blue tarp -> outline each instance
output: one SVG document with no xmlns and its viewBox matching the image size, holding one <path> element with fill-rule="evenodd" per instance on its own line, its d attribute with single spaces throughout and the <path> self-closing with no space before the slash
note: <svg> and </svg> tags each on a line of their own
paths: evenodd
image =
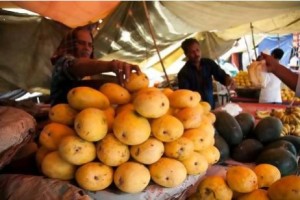
<svg viewBox="0 0 300 200">
<path fill-rule="evenodd" d="M 262 52 L 266 52 L 267 50 L 270 54 L 274 48 L 281 48 L 284 52 L 284 54 L 281 60 L 280 59 L 280 63 L 286 66 L 288 66 L 290 60 L 292 48 L 293 48 L 293 34 L 288 34 L 290 35 L 286 35 L 278 37 L 277 36 L 271 37 L 270 36 L 265 38 L 258 46 L 258 55 Z"/>
</svg>

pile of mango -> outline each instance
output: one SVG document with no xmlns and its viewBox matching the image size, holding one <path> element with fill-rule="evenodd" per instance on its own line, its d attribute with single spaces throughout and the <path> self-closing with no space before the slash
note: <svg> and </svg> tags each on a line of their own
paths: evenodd
<svg viewBox="0 0 300 200">
<path fill-rule="evenodd" d="M 234 81 L 235 81 L 237 87 L 240 88 L 247 88 L 252 86 L 251 82 L 249 78 L 248 71 L 239 71 L 237 75 L 234 77 Z"/>
<path fill-rule="evenodd" d="M 187 200 L 212 199 L 230 200 L 234 199 L 239 200 L 284 200 L 282 199 L 297 200 L 300 198 L 300 176 L 292 175 L 281 177 L 279 170 L 275 166 L 268 164 L 260 164 L 254 167 L 242 166 L 229 166 L 225 171 L 223 175 L 208 176 L 203 179 L 198 186 L 196 192 Z"/>
<path fill-rule="evenodd" d="M 282 101 L 292 102 L 293 101 L 297 103 L 299 103 L 300 102 L 300 98 L 295 96 L 295 92 L 288 88 L 289 87 L 284 87 L 281 89 L 281 93 Z"/>
<path fill-rule="evenodd" d="M 44 127 L 39 137 L 39 143 L 40 147 L 36 155 L 37 161 L 41 172 L 48 177 L 63 180 L 74 180 L 81 188 L 91 191 L 97 191 L 105 189 L 113 184 L 121 191 L 129 193 L 141 192 L 147 187 L 151 180 L 158 185 L 165 187 L 175 187 L 183 183 L 188 175 L 195 175 L 206 173 L 207 167 L 219 161 L 220 153 L 214 145 L 214 128 L 215 116 L 211 111 L 210 105 L 206 102 L 202 101 L 199 93 L 188 90 L 173 90 L 169 88 L 161 89 L 148 87 L 149 81 L 145 75 L 132 74 L 124 87 L 114 83 L 105 83 L 98 90 L 90 87 L 77 87 L 70 90 L 67 96 L 68 103 L 56 105 L 50 108 L 49 117 L 51 122 Z"/>
</svg>

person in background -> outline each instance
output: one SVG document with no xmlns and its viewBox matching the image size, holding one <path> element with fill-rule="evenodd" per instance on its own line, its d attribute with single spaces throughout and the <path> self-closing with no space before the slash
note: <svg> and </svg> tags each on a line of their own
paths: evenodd
<svg viewBox="0 0 300 200">
<path fill-rule="evenodd" d="M 281 82 L 279 78 L 277 77 L 272 73 L 266 73 L 266 80 L 265 87 L 261 88 L 259 99 L 259 103 L 282 103 L 281 92 Z M 280 59 L 282 58 L 284 54 L 283 50 L 279 48 L 275 48 L 271 53 L 271 56 L 275 58 L 279 64 Z"/>
<path fill-rule="evenodd" d="M 124 81 L 127 81 L 132 71 L 136 71 L 139 75 L 141 72 L 138 66 L 117 60 L 107 61 L 103 61 L 94 59 L 93 38 L 91 30 L 87 27 L 77 27 L 66 34 L 59 46 L 51 58 L 51 62 L 54 67 L 54 69 L 52 76 L 50 94 L 51 104 L 52 106 L 59 103 L 67 103 L 67 94 L 70 89 L 78 84 L 84 77 L 89 76 L 95 75 L 107 72 L 114 72 L 116 75 L 118 80 L 117 80 L 120 85 L 124 85 Z"/>
<path fill-rule="evenodd" d="M 292 71 L 279 63 L 274 57 L 264 53 L 261 53 L 262 58 L 264 59 L 266 63 L 266 67 L 267 71 L 272 73 L 275 75 L 292 90 L 295 91 L 295 95 L 298 97 L 300 97 L 300 77 L 299 79 L 300 74 Z"/>
<path fill-rule="evenodd" d="M 183 67 L 179 72 L 177 77 L 178 79 L 178 85 L 179 89 L 187 89 L 199 92 L 203 101 L 207 101 L 214 110 L 215 104 L 213 94 L 213 77 L 217 81 L 233 90 L 235 85 L 232 78 L 227 74 L 225 72 L 216 62 L 211 59 L 207 58 L 202 58 L 200 46 L 199 42 L 193 38 L 189 38 L 182 42 L 181 48 L 183 49 L 184 53 L 188 60 Z"/>
</svg>

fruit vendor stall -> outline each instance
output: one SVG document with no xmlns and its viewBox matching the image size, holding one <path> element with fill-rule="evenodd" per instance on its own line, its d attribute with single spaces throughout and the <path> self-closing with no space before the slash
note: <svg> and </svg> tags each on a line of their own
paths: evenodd
<svg viewBox="0 0 300 200">
<path fill-rule="evenodd" d="M 261 86 L 258 87 L 258 85 L 251 82 L 251 79 L 247 69 L 243 71 L 239 71 L 237 75 L 234 78 L 236 86 L 235 93 L 236 94 L 232 95 L 230 100 L 234 102 L 240 102 L 257 103 L 259 102 L 259 98 Z M 300 98 L 295 96 L 295 92 L 282 83 L 281 86 L 281 92 L 282 104 L 288 105 L 289 104 L 293 103 L 293 105 L 299 105 L 300 103 Z"/>
<path fill-rule="evenodd" d="M 69 91 L 67 104 L 58 104 L 50 108 L 48 115 L 49 119 L 37 136 L 35 149 L 31 144 L 23 145 L 20 151 L 24 154 L 18 157 L 23 162 L 28 162 L 28 152 L 35 157 L 33 163 L 37 170 L 34 174 L 10 173 L 9 168 L 19 160 L 16 156 L 4 171 L 9 172 L 0 175 L 0 194 L 5 199 L 9 197 L 13 199 L 38 199 L 42 195 L 51 195 L 51 200 L 63 196 L 68 199 L 162 199 L 204 199 L 212 195 L 221 197 L 225 200 L 234 199 L 252 198 L 257 195 L 275 200 L 283 195 L 290 195 L 292 200 L 299 198 L 299 193 L 295 194 L 300 188 L 298 172 L 298 159 L 300 143 L 298 124 L 300 117 L 300 108 L 270 104 L 230 103 L 213 111 L 207 102 L 202 101 L 199 94 L 190 90 L 148 87 L 149 81 L 143 73 L 133 78 L 123 87 L 115 83 L 105 83 L 98 90 L 84 86 L 76 87 Z M 27 187 L 18 187 L 25 183 Z M 37 191 L 33 195 L 32 190 Z"/>
<path fill-rule="evenodd" d="M 84 199 L 127 200 L 135 199 L 150 200 L 220 199 L 224 200 L 267 199 L 274 200 L 281 199 L 300 200 L 300 182 L 298 162 L 300 150 L 300 111 L 295 102 L 292 106 L 253 103 L 229 102 L 212 111 L 210 104 L 202 100 L 200 94 L 190 90 L 167 87 L 162 88 L 152 87 L 146 74 L 140 74 L 132 73 L 129 80 L 124 86 L 108 81 L 97 87 L 77 86 L 68 91 L 67 102 L 51 106 L 43 103 L 1 102 L 0 107 L 0 199 L 20 200 L 45 199 L 69 199 L 80 200 Z M 120 59 L 139 64 L 142 71 L 150 66 L 158 66 L 158 61 L 145 64 L 154 53 L 160 55 L 157 46 L 148 41 L 153 34 L 148 33 L 148 22 L 152 22 L 159 37 L 158 47 L 164 49 L 170 44 L 192 36 L 199 38 L 222 38 L 227 41 L 221 46 L 203 54 L 214 57 L 220 54 L 245 32 L 232 31 L 232 27 L 238 24 L 248 26 L 249 17 L 254 20 L 261 20 L 269 17 L 273 20 L 275 13 L 282 17 L 293 10 L 298 17 L 299 4 L 291 2 L 277 3 L 251 2 L 251 6 L 229 2 L 225 4 L 217 2 L 211 12 L 215 16 L 217 6 L 221 7 L 228 19 L 213 23 L 213 19 L 203 27 L 192 23 L 191 17 L 195 15 L 197 20 L 211 18 L 207 16 L 200 16 L 198 11 L 191 14 L 175 9 L 210 8 L 206 2 L 182 2 L 181 6 L 172 2 L 125 2 L 120 1 L 106 2 L 71 2 L 67 8 L 65 2 L 58 2 L 54 10 L 55 2 L 28 2 L 22 1 L 15 4 L 52 18 L 53 20 L 44 17 L 16 15 L 2 10 L 0 23 L 3 33 L 0 49 L 9 49 L 9 53 L 19 59 L 11 59 L 0 57 L 2 72 L 0 86 L 2 91 L 20 88 L 30 92 L 32 88 L 47 87 L 52 67 L 49 60 L 50 53 L 58 44 L 63 34 L 72 27 L 92 23 L 97 24 L 95 38 L 95 56 L 103 60 Z M 247 88 L 250 83 L 238 75 L 236 81 L 242 89 Z M 293 97 L 293 93 L 285 89 L 282 94 L 289 102 Z M 22 33 L 22 41 L 17 33 L 11 34 L 13 23 L 18 29 L 18 33 Z M 225 30 L 215 35 L 210 32 L 216 27 Z M 67 10 L 68 15 L 63 21 L 59 14 Z M 257 27 L 265 27 L 266 21 L 257 21 Z M 175 58 L 165 53 L 165 63 Z M 176 58 L 182 55 L 177 46 L 175 49 Z M 175 13 L 186 13 L 181 20 Z M 127 42 L 125 36 L 129 31 L 132 34 Z M 239 11 L 242 17 L 231 16 Z M 82 13 L 74 15 L 71 8 Z M 256 14 L 248 15 L 247 8 Z M 11 42 L 10 37 L 19 38 Z M 292 24 L 297 20 L 289 18 Z M 30 30 L 24 28 L 24 21 Z M 236 90 L 239 96 L 244 92 Z M 41 52 L 41 56 L 37 56 L 35 52 Z M 24 51 L 29 46 L 34 48 Z"/>
</svg>

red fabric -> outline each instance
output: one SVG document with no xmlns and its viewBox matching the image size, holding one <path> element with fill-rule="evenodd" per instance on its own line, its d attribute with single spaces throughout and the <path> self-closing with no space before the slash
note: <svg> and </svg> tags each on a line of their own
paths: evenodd
<svg viewBox="0 0 300 200">
<path fill-rule="evenodd" d="M 78 1 L 21 1 L 12 2 L 22 8 L 27 9 L 33 12 L 39 13 L 39 14 L 44 16 L 49 17 L 54 20 L 61 22 L 71 28 L 79 26 L 83 26 L 98 21 L 99 19 L 103 19 L 111 13 L 121 1 L 89 1 L 91 2 L 83 1 L 82 2 Z"/>
</svg>

